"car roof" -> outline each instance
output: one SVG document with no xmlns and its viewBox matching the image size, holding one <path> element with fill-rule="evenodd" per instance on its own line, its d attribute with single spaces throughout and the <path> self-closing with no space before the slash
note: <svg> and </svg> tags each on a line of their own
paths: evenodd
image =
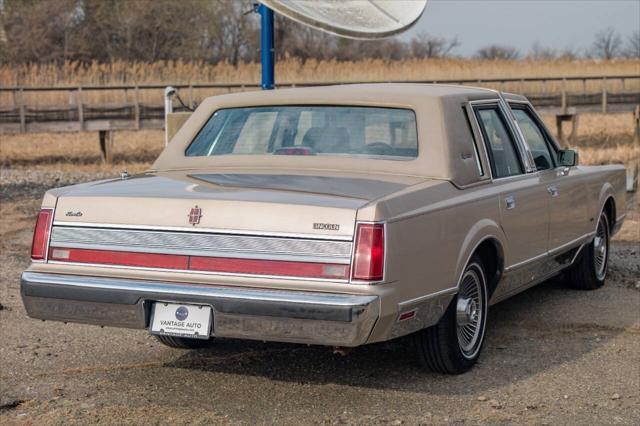
<svg viewBox="0 0 640 426">
<path fill-rule="evenodd" d="M 496 98 L 498 92 L 490 89 L 456 85 L 411 83 L 367 83 L 363 84 L 347 84 L 289 88 L 245 92 L 219 95 L 217 99 L 226 98 L 230 101 L 241 102 L 249 105 L 254 102 L 261 105 L 268 103 L 279 104 L 304 100 L 304 103 L 316 102 L 325 103 L 329 101 L 351 102 L 378 103 L 382 106 L 386 103 L 394 104 L 416 104 L 422 102 L 427 98 L 453 98 L 458 97 L 465 100 Z"/>
<path fill-rule="evenodd" d="M 398 83 L 375 83 L 371 84 L 351 84 L 245 92 L 213 96 L 205 99 L 189 119 L 176 134 L 169 145 L 153 165 L 153 169 L 164 170 L 180 168 L 220 169 L 249 168 L 276 170 L 294 167 L 309 170 L 328 170 L 357 173 L 379 173 L 449 180 L 460 187 L 478 182 L 480 178 L 474 139 L 464 107 L 467 102 L 479 100 L 497 100 L 500 96 L 499 92 L 484 88 L 438 84 Z M 389 158 L 369 160 L 355 157 L 333 157 L 329 162 L 322 156 L 287 158 L 292 156 L 257 155 L 247 156 L 240 155 L 189 157 L 184 154 L 190 143 L 216 111 L 229 108 L 270 107 L 279 105 L 296 106 L 303 105 L 352 106 L 411 109 L 415 112 L 418 135 L 418 157 L 404 162 Z"/>
</svg>

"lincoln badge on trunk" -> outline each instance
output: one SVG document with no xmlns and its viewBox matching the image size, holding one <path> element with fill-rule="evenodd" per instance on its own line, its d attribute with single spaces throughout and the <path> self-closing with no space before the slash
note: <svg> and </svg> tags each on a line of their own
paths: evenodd
<svg viewBox="0 0 640 426">
<path fill-rule="evenodd" d="M 200 208 L 197 205 L 191 209 L 189 215 L 188 214 L 189 222 L 190 224 L 194 226 L 200 223 L 200 220 L 202 216 L 202 209 Z"/>
</svg>

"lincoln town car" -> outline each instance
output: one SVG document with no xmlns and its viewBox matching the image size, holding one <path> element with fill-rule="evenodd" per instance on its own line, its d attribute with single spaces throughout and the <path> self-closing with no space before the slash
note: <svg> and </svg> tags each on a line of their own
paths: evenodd
<svg viewBox="0 0 640 426">
<path fill-rule="evenodd" d="M 494 304 L 559 274 L 570 288 L 598 289 L 606 280 L 610 238 L 618 230 L 625 216 L 625 174 L 622 166 L 580 166 L 577 152 L 561 148 L 525 97 L 486 89 L 440 85 L 402 84 L 370 84 L 239 93 L 207 98 L 193 113 L 147 172 L 50 190 L 45 194 L 34 232 L 30 267 L 22 274 L 21 291 L 27 313 L 32 318 L 146 330 L 167 346 L 192 349 L 215 344 L 216 337 L 322 345 L 339 350 L 407 336 L 421 365 L 438 373 L 455 374 L 467 371 L 477 362 L 485 337 L 488 311 Z"/>
</svg>

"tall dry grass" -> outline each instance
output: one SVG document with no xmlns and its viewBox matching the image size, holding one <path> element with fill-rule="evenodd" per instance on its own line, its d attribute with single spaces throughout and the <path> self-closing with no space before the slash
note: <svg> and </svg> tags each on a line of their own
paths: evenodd
<svg viewBox="0 0 640 426">
<path fill-rule="evenodd" d="M 396 61 L 388 61 L 371 59 L 353 62 L 323 61 L 309 60 L 303 63 L 296 59 L 286 59 L 276 63 L 276 82 L 280 84 L 319 82 L 471 80 L 503 78 L 536 78 L 551 77 L 640 75 L 640 60 L 588 60 L 522 61 L 455 59 L 419 59 Z M 52 64 L 12 65 L 0 65 L 0 85 L 4 87 L 21 86 L 68 86 L 161 84 L 232 83 L 258 83 L 260 75 L 260 63 L 242 63 L 236 67 L 226 63 L 212 64 L 184 61 L 163 61 L 151 63 L 117 61 L 108 64 L 68 62 L 60 66 Z M 561 91 L 562 82 L 519 82 L 496 84 L 474 82 L 473 84 L 500 90 L 531 94 Z M 40 92 L 25 95 L 25 102 L 30 105 L 75 103 L 76 99 L 65 93 Z M 120 92 L 85 92 L 83 101 L 87 103 L 111 103 L 132 102 L 132 93 Z M 598 80 L 589 82 L 573 81 L 567 82 L 567 90 L 574 92 L 598 92 L 602 90 L 603 81 Z M 640 88 L 640 79 L 623 82 L 618 79 L 611 79 L 605 83 L 611 92 Z M 162 102 L 162 90 L 141 92 L 141 102 L 156 103 Z M 187 93 L 195 101 L 224 91 L 209 89 L 198 89 Z M 0 105 L 11 106 L 17 101 L 11 93 L 0 93 Z"/>
<path fill-rule="evenodd" d="M 614 75 L 640 75 L 640 60 L 565 60 L 541 61 L 525 60 L 521 61 L 457 59 L 416 59 L 397 61 L 389 61 L 370 59 L 353 62 L 323 61 L 309 60 L 303 63 L 296 59 L 286 59 L 276 63 L 276 76 L 281 83 L 339 81 L 343 82 L 360 81 L 473 79 L 541 77 L 560 77 Z M 211 64 L 200 62 L 176 61 L 162 61 L 151 63 L 118 61 L 104 64 L 94 62 L 86 65 L 78 62 L 67 62 L 60 66 L 54 64 L 0 65 L 0 80 L 3 86 L 23 85 L 29 86 L 90 85 L 164 83 L 258 83 L 260 74 L 260 63 L 242 63 L 236 67 L 227 63 Z"/>
</svg>

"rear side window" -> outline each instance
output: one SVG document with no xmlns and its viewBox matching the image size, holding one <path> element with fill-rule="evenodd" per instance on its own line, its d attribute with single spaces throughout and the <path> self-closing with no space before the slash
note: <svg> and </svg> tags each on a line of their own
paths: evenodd
<svg viewBox="0 0 640 426">
<path fill-rule="evenodd" d="M 490 159 L 494 179 L 499 178 L 522 174 L 523 170 L 514 142 L 513 137 L 507 126 L 506 121 L 499 107 L 497 106 L 485 106 L 475 109 L 475 113 L 485 142 Z"/>
<path fill-rule="evenodd" d="M 556 163 L 555 150 L 551 149 L 544 130 L 527 109 L 512 107 L 512 110 L 519 126 L 531 152 L 538 170 L 543 170 L 552 169 Z"/>
</svg>

